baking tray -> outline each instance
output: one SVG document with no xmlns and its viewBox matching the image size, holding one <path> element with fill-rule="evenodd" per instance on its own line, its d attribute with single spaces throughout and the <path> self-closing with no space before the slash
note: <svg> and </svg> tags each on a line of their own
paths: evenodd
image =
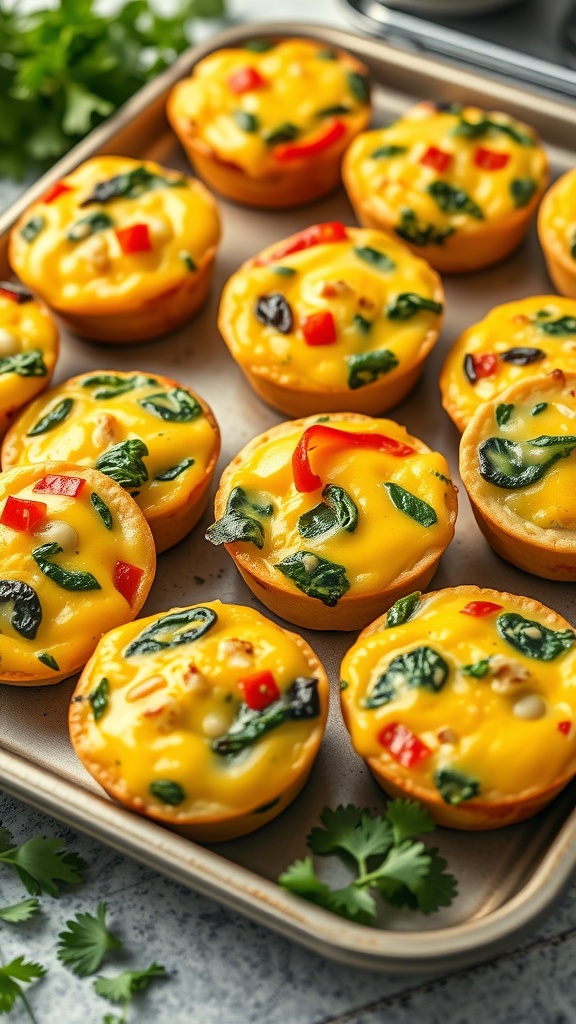
<svg viewBox="0 0 576 1024">
<path fill-rule="evenodd" d="M 532 930 L 557 899 L 570 878 L 576 853 L 576 783 L 569 787 L 550 808 L 531 821 L 491 833 L 464 833 L 440 829 L 435 838 L 461 886 L 454 905 L 430 917 L 391 909 L 378 929 L 349 923 L 279 889 L 274 880 L 289 862 L 305 853 L 305 838 L 323 806 L 349 802 L 380 809 L 385 799 L 360 759 L 352 751 L 338 711 L 338 666 L 354 635 L 303 631 L 328 668 L 332 685 L 332 705 L 328 731 L 308 785 L 293 805 L 276 820 L 251 836 L 210 847 L 197 845 L 112 803 L 77 761 L 67 738 L 66 717 L 73 681 L 45 688 L 0 687 L 0 785 L 5 791 L 183 883 L 214 898 L 318 952 L 351 965 L 382 970 L 423 971 L 460 966 L 488 958 Z M 505 110 L 532 123 L 542 134 L 557 172 L 576 162 L 565 141 L 576 141 L 576 111 L 561 103 L 404 53 L 383 44 L 327 28 L 275 22 L 234 28 L 187 53 L 68 155 L 0 219 L 0 274 L 5 276 L 7 231 L 28 203 L 81 161 L 100 152 L 152 158 L 186 171 L 187 164 L 165 121 L 164 106 L 168 89 L 208 52 L 258 36 L 302 34 L 352 51 L 370 66 L 375 82 L 375 123 L 389 119 L 419 97 L 468 101 Z M 104 347 L 65 335 L 55 381 L 99 367 L 160 372 L 194 387 L 211 403 L 223 431 L 223 467 L 246 441 L 282 419 L 253 395 L 217 333 L 216 314 L 221 286 L 240 263 L 260 248 L 314 222 L 337 219 L 355 223 L 342 190 L 314 205 L 281 213 L 248 210 L 221 201 L 224 236 L 209 304 L 193 322 L 169 337 L 138 347 Z M 447 457 L 456 472 L 458 433 L 441 409 L 437 380 L 445 351 L 460 331 L 502 301 L 551 290 L 534 232 L 524 246 L 507 262 L 482 273 L 446 280 L 446 324 L 418 388 L 392 414 Z M 225 552 L 206 543 L 202 533 L 211 520 L 209 511 L 192 535 L 160 557 L 157 576 L 143 614 L 216 598 L 260 607 L 241 580 Z M 471 582 L 536 597 L 576 622 L 575 588 L 538 579 L 506 565 L 488 549 L 474 522 L 463 490 L 456 535 L 432 583 L 436 588 Z"/>
</svg>

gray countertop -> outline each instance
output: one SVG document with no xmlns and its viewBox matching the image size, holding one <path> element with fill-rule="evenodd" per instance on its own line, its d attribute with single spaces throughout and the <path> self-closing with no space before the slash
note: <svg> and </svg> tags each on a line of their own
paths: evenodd
<svg viewBox="0 0 576 1024">
<path fill-rule="evenodd" d="M 95 995 L 90 979 L 78 979 L 61 965 L 55 957 L 56 937 L 75 913 L 95 911 L 99 902 L 106 901 L 108 924 L 124 942 L 125 952 L 106 973 L 147 967 L 154 960 L 164 965 L 170 977 L 153 985 L 145 995 L 136 997 L 127 1019 L 142 1024 L 358 1024 L 422 1022 L 429 1024 L 567 1024 L 576 1021 L 576 888 L 571 889 L 543 927 L 522 944 L 491 963 L 454 974 L 423 978 L 361 971 L 328 962 L 232 912 L 40 814 L 9 797 L 0 795 L 0 821 L 20 843 L 34 835 L 61 836 L 88 864 L 84 885 L 69 889 L 56 901 L 44 896 L 38 918 L 17 927 L 0 924 L 0 962 L 22 955 L 41 962 L 49 969 L 45 978 L 27 991 L 38 1024 L 91 1024 L 115 1009 Z M 333 0 L 267 0 L 231 0 L 229 6 L 237 19 L 287 17 L 347 27 Z M 15 875 L 0 870 L 0 907 L 22 899 L 22 887 Z M 18 189 L 0 186 L 0 205 L 5 205 Z M 13 1009 L 9 1019 L 16 1022 L 30 1019 L 22 1007 Z"/>
</svg>

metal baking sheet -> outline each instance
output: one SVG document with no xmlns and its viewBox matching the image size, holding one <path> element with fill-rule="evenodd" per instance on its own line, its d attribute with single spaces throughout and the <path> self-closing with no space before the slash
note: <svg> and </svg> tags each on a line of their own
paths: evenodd
<svg viewBox="0 0 576 1024">
<path fill-rule="evenodd" d="M 576 848 L 575 783 L 544 812 L 528 822 L 491 833 L 463 833 L 439 828 L 436 839 L 461 888 L 454 906 L 429 917 L 391 909 L 377 929 L 351 924 L 280 890 L 274 881 L 287 864 L 305 853 L 305 838 L 323 806 L 349 802 L 379 808 L 385 799 L 362 762 L 352 751 L 338 709 L 338 666 L 354 634 L 303 632 L 329 670 L 333 690 L 329 728 L 310 780 L 300 797 L 283 815 L 251 836 L 209 847 L 197 845 L 112 803 L 76 760 L 67 738 L 66 717 L 73 680 L 51 687 L 27 689 L 0 686 L 0 786 L 9 793 L 309 947 L 348 964 L 384 970 L 424 971 L 467 964 L 490 957 L 535 927 L 570 880 Z M 261 35 L 303 34 L 349 50 L 370 65 L 375 81 L 375 124 L 387 120 L 419 98 L 462 100 L 507 111 L 532 123 L 541 133 L 558 173 L 576 162 L 565 143 L 576 138 L 576 111 L 566 105 L 336 30 L 278 22 L 233 29 L 187 53 L 58 164 L 0 219 L 0 275 L 7 274 L 6 245 L 9 228 L 24 207 L 60 176 L 96 152 L 150 157 L 186 172 L 188 164 L 167 126 L 163 108 L 169 87 L 211 50 Z M 282 419 L 253 395 L 217 333 L 216 316 L 221 286 L 242 261 L 262 247 L 314 222 L 337 219 L 355 223 L 342 189 L 315 205 L 279 213 L 250 210 L 220 201 L 225 233 L 209 303 L 195 320 L 170 337 L 136 347 L 99 346 L 65 334 L 54 382 L 96 368 L 160 372 L 195 388 L 211 403 L 223 432 L 222 468 L 246 441 Z M 445 279 L 447 316 L 441 338 L 415 391 L 390 414 L 447 457 L 456 475 L 458 433 L 441 409 L 437 380 L 446 349 L 463 329 L 499 302 L 552 291 L 533 229 L 527 243 L 507 262 L 479 274 Z M 227 554 L 203 541 L 203 532 L 211 520 L 211 511 L 184 542 L 160 556 L 157 576 L 143 614 L 214 598 L 261 607 L 242 582 Z M 492 586 L 538 598 L 576 622 L 575 588 L 538 579 L 507 565 L 489 550 L 474 523 L 463 488 L 456 537 L 444 557 L 430 589 L 467 583 Z"/>
</svg>

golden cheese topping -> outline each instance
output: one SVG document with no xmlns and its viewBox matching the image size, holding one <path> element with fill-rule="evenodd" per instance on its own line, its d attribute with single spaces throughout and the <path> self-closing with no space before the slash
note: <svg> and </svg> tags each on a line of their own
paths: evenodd
<svg viewBox="0 0 576 1024">
<path fill-rule="evenodd" d="M 576 300 L 552 295 L 530 297 L 496 307 L 481 321 L 467 329 L 454 344 L 445 361 L 440 380 L 444 406 L 459 428 L 463 430 L 474 413 L 481 404 L 492 399 L 511 385 L 535 374 L 545 374 L 557 368 L 568 371 L 576 372 Z"/>
<path fill-rule="evenodd" d="M 325 675 L 307 645 L 250 608 L 213 602 L 169 611 L 117 628 L 104 637 L 82 676 L 71 706 L 71 735 L 77 751 L 90 770 L 121 799 L 153 816 L 199 820 L 263 811 L 279 797 L 314 756 L 322 736 L 327 714 L 328 687 Z"/>
<path fill-rule="evenodd" d="M 79 668 L 91 654 L 103 632 L 132 618 L 142 605 L 150 587 L 155 569 L 155 553 L 148 525 L 134 503 L 117 484 L 94 470 L 67 463 L 51 463 L 41 466 L 19 467 L 0 475 L 0 678 L 5 681 L 60 678 Z"/>
<path fill-rule="evenodd" d="M 53 372 L 59 349 L 59 339 L 57 327 L 47 312 L 22 286 L 0 281 L 0 429 L 4 429 L 15 410 L 19 409 L 47 387 Z"/>
<path fill-rule="evenodd" d="M 333 606 L 341 599 L 380 592 L 434 553 L 436 557 L 448 544 L 454 531 L 454 492 L 446 460 L 391 420 L 338 414 L 284 423 L 253 441 L 226 471 L 227 500 L 225 513 L 206 534 L 213 544 L 235 542 L 235 551 L 246 556 L 254 572 L 278 585 L 283 577 L 286 587 Z"/>
<path fill-rule="evenodd" d="M 286 386 L 299 386 L 318 391 L 355 390 L 377 380 L 385 374 L 391 381 L 421 360 L 437 338 L 443 309 L 443 293 L 439 277 L 424 260 L 415 257 L 404 244 L 377 230 L 348 228 L 338 222 L 315 225 L 271 247 L 246 264 L 228 281 L 223 294 L 219 324 L 234 357 L 251 372 Z"/>
<path fill-rule="evenodd" d="M 104 156 L 91 159 L 63 179 L 44 197 L 31 206 L 17 223 L 11 238 L 11 262 L 18 275 L 51 305 L 72 312 L 90 310 L 96 313 L 124 310 L 178 286 L 187 275 L 196 273 L 218 243 L 220 232 L 219 217 L 215 201 L 202 184 L 150 161 L 138 161 L 125 157 Z"/>
<path fill-rule="evenodd" d="M 576 168 L 562 176 L 549 191 L 546 198 L 545 210 L 540 228 L 541 232 L 545 232 L 548 240 L 556 248 L 569 260 L 574 260 L 574 271 L 576 275 Z"/>
<path fill-rule="evenodd" d="M 212 470 L 219 450 L 219 431 L 210 410 L 194 393 L 167 378 L 138 372 L 101 372 L 85 374 L 67 381 L 30 405 L 12 427 L 5 440 L 2 454 L 4 467 L 61 460 L 95 467 L 130 491 L 147 519 L 151 523 L 186 503 Z"/>
<path fill-rule="evenodd" d="M 392 766 L 395 779 L 411 779 L 416 785 L 436 792 L 447 805 L 471 801 L 496 801 L 550 785 L 572 771 L 576 752 L 576 691 L 573 684 L 576 667 L 576 636 L 565 620 L 536 601 L 473 587 L 461 587 L 425 595 L 414 594 L 393 606 L 379 630 L 368 629 L 346 655 L 341 668 L 343 708 L 354 748 L 361 756 Z"/>
<path fill-rule="evenodd" d="M 527 205 L 535 194 L 544 188 L 547 177 L 547 160 L 532 129 L 502 113 L 485 111 L 473 106 L 452 105 L 447 110 L 423 101 L 386 127 L 365 133 L 355 140 L 347 154 L 347 172 L 354 181 L 359 194 L 369 197 L 370 205 L 384 222 L 393 224 L 397 235 L 418 246 L 441 244 L 453 232 L 474 230 L 486 223 L 498 221 Z"/>
<path fill-rule="evenodd" d="M 311 158 L 362 129 L 369 118 L 369 89 L 365 66 L 344 52 L 329 49 L 317 42 L 303 39 L 289 39 L 275 43 L 258 40 L 254 46 L 216 51 L 196 65 L 192 77 L 177 85 L 172 95 L 169 110 L 174 125 L 186 126 L 218 158 L 232 163 L 253 177 L 285 171 L 297 160 Z"/>
</svg>

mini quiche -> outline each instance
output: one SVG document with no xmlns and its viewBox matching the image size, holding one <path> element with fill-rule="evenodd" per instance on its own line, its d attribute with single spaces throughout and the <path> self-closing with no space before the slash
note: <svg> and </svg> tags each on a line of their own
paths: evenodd
<svg viewBox="0 0 576 1024">
<path fill-rule="evenodd" d="M 537 374 L 541 375 L 557 368 L 572 372 L 576 372 L 576 301 L 556 296 L 546 295 L 530 297 L 498 306 L 491 310 L 483 320 L 467 329 L 452 346 L 445 361 L 440 377 L 442 404 L 458 428 L 463 431 L 473 415 L 481 404 L 494 398 L 512 384 Z"/>
<path fill-rule="evenodd" d="M 59 351 L 59 334 L 55 324 L 43 305 L 34 300 L 31 293 L 18 284 L 0 280 L 0 440 L 16 414 L 32 399 L 48 387 Z"/>
<path fill-rule="evenodd" d="M 192 77 L 177 84 L 168 100 L 167 116 L 197 172 L 217 191 L 238 202 L 259 207 L 289 207 L 316 199 L 339 185 L 341 157 L 352 138 L 368 124 L 371 112 L 367 68 L 352 56 L 340 50 L 334 50 L 311 40 L 291 38 L 277 41 L 257 39 L 241 48 L 217 50 L 196 65 Z"/>
<path fill-rule="evenodd" d="M 118 484 L 94 469 L 70 463 L 58 462 L 41 465 L 17 467 L 0 475 L 0 683 L 26 686 L 52 684 L 76 672 L 86 663 L 104 632 L 134 618 L 142 607 L 154 578 L 156 562 L 154 545 L 148 524 L 133 500 Z"/>
<path fill-rule="evenodd" d="M 270 247 L 243 265 L 224 288 L 218 325 L 228 346 L 255 391 L 272 406 L 291 416 L 342 410 L 376 414 L 398 403 L 416 382 L 425 359 L 438 338 L 442 317 L 444 295 L 439 277 L 426 262 L 414 256 L 404 244 L 381 231 L 349 228 L 338 222 L 320 223 Z"/>
<path fill-rule="evenodd" d="M 75 333 L 104 342 L 131 343 L 153 338 L 181 325 L 197 311 L 207 295 L 220 233 L 219 215 L 214 199 L 200 183 L 150 161 L 138 161 L 125 157 L 103 156 L 92 158 L 56 184 L 21 216 L 10 237 L 10 261 L 17 274 Z"/>
<path fill-rule="evenodd" d="M 294 624 L 322 630 L 354 630 L 363 626 L 399 598 L 428 583 L 454 533 L 458 500 L 446 460 L 395 422 L 346 412 L 282 423 L 249 443 L 224 471 L 215 500 L 216 521 L 205 535 L 214 544 L 225 544 L 250 590 L 273 612 Z"/>
<path fill-rule="evenodd" d="M 386 127 L 361 134 L 348 149 L 343 167 L 344 182 L 359 220 L 365 225 L 394 231 L 441 272 L 460 273 L 481 269 L 502 259 L 519 245 L 548 182 L 547 158 L 533 130 L 503 113 L 485 111 L 473 106 L 441 105 L 423 101 Z"/>
<path fill-rule="evenodd" d="M 194 839 L 209 841 L 229 839 L 251 832 L 274 818 L 297 796 L 307 779 L 323 735 L 328 711 L 328 680 L 319 659 L 301 637 L 279 627 L 251 608 L 214 602 L 175 609 L 112 630 L 101 641 L 80 678 L 70 709 L 70 731 L 73 747 L 87 769 L 111 796 L 138 812 L 171 825 Z"/>
<path fill-rule="evenodd" d="M 472 586 L 462 586 L 424 595 L 415 592 L 365 629 L 342 662 L 341 702 L 344 717 L 355 751 L 364 758 L 379 784 L 390 794 L 419 800 L 439 824 L 462 829 L 495 829 L 530 817 L 546 805 L 576 774 L 576 635 L 564 618 L 535 600 Z"/>
<path fill-rule="evenodd" d="M 566 173 L 549 189 L 541 205 L 538 218 L 538 233 L 550 276 L 557 290 L 562 294 L 576 299 L 576 167 Z"/>
<path fill-rule="evenodd" d="M 576 373 L 567 374 L 555 369 L 551 374 L 519 382 L 479 408 L 462 436 L 460 451 L 461 475 L 479 526 L 494 551 L 521 569 L 544 578 L 576 582 Z"/>
<path fill-rule="evenodd" d="M 150 525 L 158 553 L 179 542 L 192 528 L 203 513 L 220 448 L 219 430 L 210 408 L 192 391 L 163 376 L 119 371 L 101 371 L 72 378 L 28 406 L 8 432 L 2 448 L 2 465 L 4 469 L 19 465 L 61 460 L 92 466 L 113 479 L 131 493 Z"/>
</svg>

